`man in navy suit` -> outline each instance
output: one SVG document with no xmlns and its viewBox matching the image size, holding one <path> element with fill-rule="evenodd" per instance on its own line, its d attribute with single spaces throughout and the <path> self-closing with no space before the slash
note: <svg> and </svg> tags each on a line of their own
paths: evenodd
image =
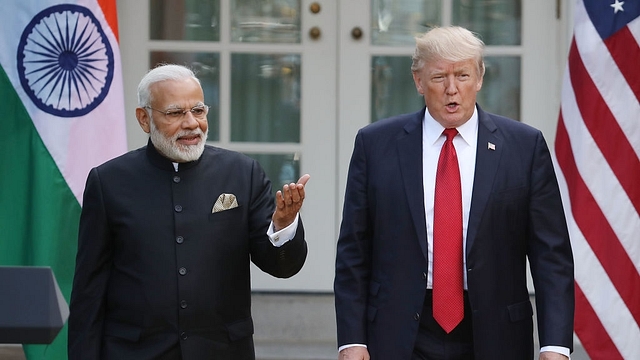
<svg viewBox="0 0 640 360">
<path fill-rule="evenodd" d="M 269 274 L 283 278 L 294 276 L 302 267 L 308 254 L 303 225 L 298 213 L 303 203 L 308 175 L 304 175 L 297 184 L 285 184 L 274 200 L 270 182 L 257 161 L 239 153 L 207 145 L 207 108 L 200 83 L 191 70 L 177 65 L 164 65 L 151 70 L 139 83 L 136 116 L 141 128 L 151 136 L 147 145 L 92 169 L 87 179 L 80 222 L 78 250 L 70 307 L 68 347 L 69 359 L 160 360 L 251 360 L 255 358 L 252 336 L 254 330 L 251 314 L 250 261 Z"/>
<path fill-rule="evenodd" d="M 484 71 L 483 53 L 484 43 L 468 30 L 458 27 L 434 28 L 417 39 L 412 68 L 414 82 L 426 105 L 421 111 L 376 122 L 358 131 L 349 169 L 341 227 L 337 248 L 336 271 L 334 286 L 340 359 L 412 360 L 417 359 L 497 359 L 520 360 L 533 358 L 533 313 L 527 286 L 526 264 L 528 258 L 535 288 L 541 359 L 566 359 L 572 350 L 574 298 L 572 253 L 560 195 L 549 151 L 541 132 L 522 123 L 483 111 L 476 103 L 476 95 L 482 86 Z M 455 302 L 460 304 L 456 310 L 435 311 L 436 297 L 449 282 L 437 268 L 445 263 L 439 243 L 460 248 L 453 272 L 460 279 Z M 441 151 L 446 140 L 453 145 L 459 174 L 456 195 L 437 195 Z M 444 215 L 435 206 L 438 196 L 443 207 L 454 205 L 460 210 L 458 236 L 434 235 L 436 229 L 448 228 L 456 216 Z M 443 325 L 441 317 L 458 316 L 451 327 Z"/>
</svg>

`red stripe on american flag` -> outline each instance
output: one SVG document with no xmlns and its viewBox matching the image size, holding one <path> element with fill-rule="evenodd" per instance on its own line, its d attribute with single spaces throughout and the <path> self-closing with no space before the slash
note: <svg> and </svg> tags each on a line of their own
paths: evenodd
<svg viewBox="0 0 640 360">
<path fill-rule="evenodd" d="M 570 145 L 570 139 L 563 121 L 562 113 L 560 114 L 556 136 L 555 150 L 558 163 L 566 180 L 567 186 L 570 190 L 569 194 L 573 217 L 576 223 L 617 290 L 636 322 L 640 322 L 640 305 L 636 302 L 640 295 L 640 277 L 632 261 L 620 242 L 585 183 L 576 165 L 573 151 Z"/>
<path fill-rule="evenodd" d="M 575 317 L 574 329 L 581 341 L 583 346 L 592 359 L 624 360 L 622 356 L 601 322 L 579 285 L 575 283 L 575 297 L 576 307 L 580 312 L 579 316 Z"/>
<path fill-rule="evenodd" d="M 638 71 L 640 55 L 640 48 L 629 28 L 626 26 L 604 41 L 604 43 L 607 47 L 616 64 L 638 100 L 640 101 L 640 76 L 638 76 Z"/>
<path fill-rule="evenodd" d="M 640 213 L 640 188 L 637 176 L 640 172 L 640 162 L 633 148 L 597 88 L 583 63 L 575 41 L 573 41 L 569 52 L 569 69 L 572 86 L 574 90 L 578 106 L 584 122 L 595 142 L 638 213 Z"/>
</svg>

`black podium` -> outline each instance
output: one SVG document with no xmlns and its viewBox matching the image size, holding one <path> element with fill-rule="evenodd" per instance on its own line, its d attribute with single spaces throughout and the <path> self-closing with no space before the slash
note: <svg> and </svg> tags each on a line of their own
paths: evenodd
<svg viewBox="0 0 640 360">
<path fill-rule="evenodd" d="M 47 267 L 16 267 L 0 266 L 0 343 L 11 344 L 50 344 L 55 338 L 67 320 L 69 313 L 69 308 L 58 286 L 51 268 Z"/>
</svg>

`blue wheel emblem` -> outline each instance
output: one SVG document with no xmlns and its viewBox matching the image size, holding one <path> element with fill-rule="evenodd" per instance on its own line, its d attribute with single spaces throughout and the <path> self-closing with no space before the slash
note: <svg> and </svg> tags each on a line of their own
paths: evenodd
<svg viewBox="0 0 640 360">
<path fill-rule="evenodd" d="M 100 23 L 88 8 L 76 5 L 64 4 L 50 7 L 37 14 L 23 31 L 18 48 L 17 63 L 21 85 L 30 98 L 39 109 L 56 116 L 65 117 L 75 117 L 87 114 L 99 105 L 107 95 L 112 81 L 114 69 L 113 51 Z"/>
</svg>

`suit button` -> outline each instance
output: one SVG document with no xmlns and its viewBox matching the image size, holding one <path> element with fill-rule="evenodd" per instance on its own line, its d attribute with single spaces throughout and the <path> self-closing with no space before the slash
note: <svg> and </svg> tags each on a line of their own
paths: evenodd
<svg viewBox="0 0 640 360">
<path fill-rule="evenodd" d="M 183 309 L 186 309 L 187 307 L 187 302 L 184 300 L 183 299 L 180 303 L 180 307 Z"/>
<path fill-rule="evenodd" d="M 426 280 L 427 278 L 427 273 L 425 272 L 422 273 L 423 280 Z"/>
<path fill-rule="evenodd" d="M 176 237 L 176 241 L 178 244 L 182 244 L 184 242 L 184 238 L 182 236 L 178 236 Z"/>
<path fill-rule="evenodd" d="M 179 183 L 181 180 L 182 179 L 178 176 L 174 176 L 173 178 L 173 182 L 175 183 Z"/>
<path fill-rule="evenodd" d="M 188 337 L 186 333 L 184 332 L 183 331 L 180 335 L 180 338 L 183 340 L 187 340 Z"/>
<path fill-rule="evenodd" d="M 417 313 L 414 315 L 414 320 L 418 321 L 420 319 L 420 315 L 421 314 Z"/>
<path fill-rule="evenodd" d="M 186 268 L 182 267 L 178 269 L 180 270 L 178 271 L 180 275 L 184 275 L 182 276 L 186 275 L 187 271 Z"/>
<path fill-rule="evenodd" d="M 182 206 L 180 205 L 175 205 L 174 209 L 175 209 L 176 212 L 181 212 L 182 210 Z"/>
</svg>

